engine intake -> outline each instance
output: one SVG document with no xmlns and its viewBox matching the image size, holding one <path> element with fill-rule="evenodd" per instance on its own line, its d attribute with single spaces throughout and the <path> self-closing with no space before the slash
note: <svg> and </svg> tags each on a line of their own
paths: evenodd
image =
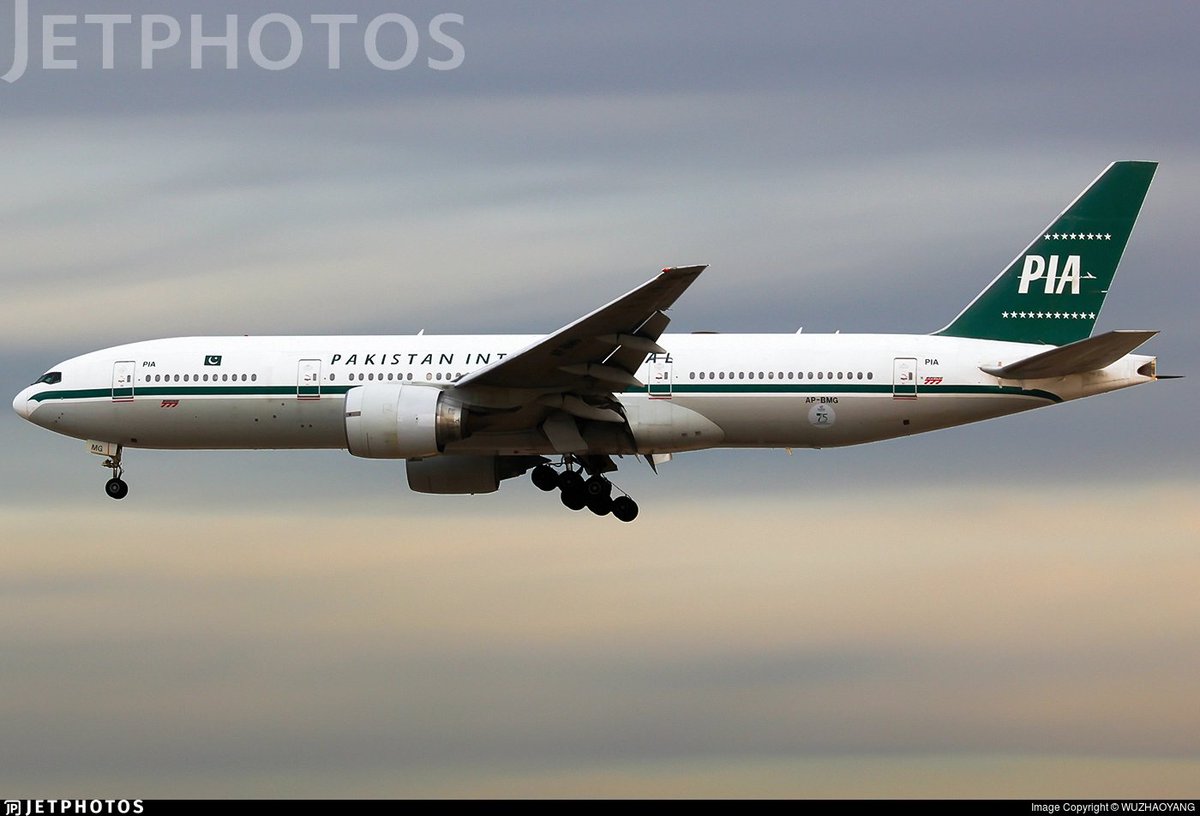
<svg viewBox="0 0 1200 816">
<path fill-rule="evenodd" d="M 377 383 L 352 388 L 345 397 L 345 429 L 350 453 L 363 458 L 406 459 L 433 456 L 441 452 L 447 443 L 462 439 L 465 435 L 466 412 L 461 403 L 438 388 L 412 384 L 390 384 Z"/>
</svg>

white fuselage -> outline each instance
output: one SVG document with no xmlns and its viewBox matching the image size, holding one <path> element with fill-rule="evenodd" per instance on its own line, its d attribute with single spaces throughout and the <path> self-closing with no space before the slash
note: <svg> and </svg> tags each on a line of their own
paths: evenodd
<svg viewBox="0 0 1200 816">
<path fill-rule="evenodd" d="M 1152 374 L 1138 373 L 1154 358 L 1131 354 L 1098 371 L 1054 379 L 1005 381 L 980 370 L 1012 363 L 1045 350 L 1044 346 L 928 335 L 668 334 L 659 339 L 668 354 L 651 355 L 636 375 L 647 387 L 627 389 L 616 396 L 633 411 L 652 402 L 686 408 L 721 429 L 719 434 L 661 434 L 632 452 L 661 453 L 710 447 L 827 447 L 857 444 L 973 422 L 1152 381 Z M 345 395 L 351 387 L 382 381 L 451 389 L 456 379 L 528 346 L 539 337 L 519 335 L 441 336 L 200 337 L 153 340 L 112 347 L 66 360 L 54 369 L 62 380 L 28 386 L 13 401 L 18 413 L 38 425 L 69 436 L 135 448 L 188 449 L 346 448 Z M 525 428 L 506 433 L 502 428 L 452 442 L 443 453 L 552 454 L 555 448 L 541 430 Z"/>
</svg>

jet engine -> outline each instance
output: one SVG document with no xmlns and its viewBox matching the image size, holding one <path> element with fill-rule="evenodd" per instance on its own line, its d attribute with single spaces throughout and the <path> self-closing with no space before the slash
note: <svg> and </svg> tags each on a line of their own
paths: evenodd
<svg viewBox="0 0 1200 816">
<path fill-rule="evenodd" d="M 438 455 L 448 443 L 464 438 L 466 413 L 461 403 L 436 387 L 411 384 L 378 383 L 354 387 L 345 396 L 345 428 L 350 454 L 366 458 L 410 459 Z"/>
<path fill-rule="evenodd" d="M 431 494 L 470 494 L 491 493 L 498 489 L 501 478 L 500 457 L 471 455 L 467 456 L 439 456 L 420 460 L 411 459 L 405 463 L 409 488 L 415 492 Z"/>
</svg>

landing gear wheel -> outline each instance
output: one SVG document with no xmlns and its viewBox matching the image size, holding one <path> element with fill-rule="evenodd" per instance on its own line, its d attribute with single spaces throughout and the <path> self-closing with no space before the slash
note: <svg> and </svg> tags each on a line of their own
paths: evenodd
<svg viewBox="0 0 1200 816">
<path fill-rule="evenodd" d="M 105 491 L 108 496 L 117 500 L 123 499 L 128 493 L 128 485 L 122 479 L 114 477 L 106 482 Z"/>
<path fill-rule="evenodd" d="M 557 475 L 557 483 L 559 488 L 565 493 L 578 491 L 582 492 L 584 486 L 584 482 L 583 478 L 578 471 L 569 470 L 565 470 Z"/>
<path fill-rule="evenodd" d="M 637 517 L 639 510 L 638 506 L 635 501 L 627 496 L 621 496 L 612 500 L 611 510 L 614 517 L 623 522 L 631 522 Z"/>
<path fill-rule="evenodd" d="M 563 490 L 560 496 L 562 503 L 568 508 L 575 511 L 583 509 L 587 504 L 587 495 L 581 490 Z"/>
<path fill-rule="evenodd" d="M 601 476 L 597 475 L 591 477 L 584 482 L 584 487 L 589 497 L 595 497 L 602 496 L 607 497 L 611 495 L 612 485 L 609 481 Z"/>
<path fill-rule="evenodd" d="M 609 514 L 613 507 L 613 500 L 608 496 L 601 494 L 591 496 L 587 498 L 587 506 L 590 511 L 598 516 L 603 516 Z"/>
<path fill-rule="evenodd" d="M 550 491 L 556 489 L 559 483 L 559 479 L 558 475 L 553 468 L 546 464 L 542 464 L 534 468 L 531 475 L 531 479 L 534 485 L 539 489 L 543 491 Z"/>
</svg>

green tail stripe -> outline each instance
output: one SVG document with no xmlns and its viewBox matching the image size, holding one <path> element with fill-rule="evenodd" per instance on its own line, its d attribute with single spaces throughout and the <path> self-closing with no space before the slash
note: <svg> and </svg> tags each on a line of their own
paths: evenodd
<svg viewBox="0 0 1200 816">
<path fill-rule="evenodd" d="M 1000 275 L 938 335 L 1057 345 L 1071 343 L 1090 336 L 1158 164 L 1154 162 L 1126 161 L 1113 163 L 1076 200 L 1054 219 Z"/>
</svg>

